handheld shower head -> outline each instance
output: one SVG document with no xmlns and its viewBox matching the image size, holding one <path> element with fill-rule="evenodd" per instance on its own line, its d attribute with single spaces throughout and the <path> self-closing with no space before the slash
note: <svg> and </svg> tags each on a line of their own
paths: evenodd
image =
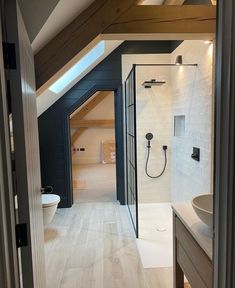
<svg viewBox="0 0 235 288">
<path fill-rule="evenodd" d="M 151 148 L 150 141 L 151 140 L 153 139 L 153 134 L 151 133 L 147 133 L 145 136 L 148 141 L 148 143 L 147 148 Z"/>
<path fill-rule="evenodd" d="M 145 137 L 146 137 L 147 140 L 152 140 L 153 138 L 153 134 L 151 133 L 147 133 Z"/>
</svg>

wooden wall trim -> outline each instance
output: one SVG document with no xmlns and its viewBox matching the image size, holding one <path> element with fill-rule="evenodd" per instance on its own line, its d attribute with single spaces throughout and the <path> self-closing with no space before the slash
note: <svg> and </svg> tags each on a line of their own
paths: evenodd
<svg viewBox="0 0 235 288">
<path fill-rule="evenodd" d="M 95 0 L 92 4 L 73 21 L 67 26 L 43 48 L 35 55 L 36 83 L 37 89 L 43 85 L 55 74 L 92 41 L 117 18 L 131 6 L 135 4 L 137 0 L 127 0 L 123 1 L 115 0 Z"/>
<path fill-rule="evenodd" d="M 142 33 L 177 34 L 184 34 L 188 33 L 193 34 L 202 34 L 215 33 L 216 29 L 216 9 L 214 6 L 206 5 L 194 5 L 172 6 L 151 6 L 147 5 L 139 6 L 138 5 L 132 7 L 124 13 L 106 29 L 104 30 L 103 34 Z"/>
</svg>

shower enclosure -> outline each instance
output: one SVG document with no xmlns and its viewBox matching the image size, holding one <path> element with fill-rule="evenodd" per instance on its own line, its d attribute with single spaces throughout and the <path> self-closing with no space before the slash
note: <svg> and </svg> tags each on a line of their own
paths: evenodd
<svg viewBox="0 0 235 288">
<path fill-rule="evenodd" d="M 134 229 L 136 233 L 136 242 L 144 268 L 163 267 L 172 267 L 173 260 L 172 243 L 172 212 L 171 205 L 175 202 L 190 202 L 197 195 L 210 193 L 213 174 L 213 113 L 212 72 L 213 58 L 211 46 L 207 46 L 203 41 L 184 41 L 177 49 L 170 54 L 146 55 L 129 55 L 123 56 L 123 75 L 127 75 L 130 70 L 125 82 L 126 156 L 126 190 L 127 202 Z M 197 150 L 201 157 L 194 157 Z M 186 54 L 179 59 L 178 55 Z"/>
<path fill-rule="evenodd" d="M 162 215 L 171 213 L 170 207 L 172 202 L 177 201 L 185 201 L 200 190 L 202 191 L 204 187 L 196 188 L 189 188 L 193 179 L 188 175 L 191 170 L 201 167 L 191 159 L 191 153 L 194 146 L 200 145 L 198 139 L 201 139 L 201 132 L 195 131 L 195 118 L 203 103 L 197 103 L 203 93 L 200 86 L 198 89 L 195 84 L 197 80 L 198 74 L 197 64 L 184 64 L 180 65 L 172 64 L 134 64 L 125 81 L 125 107 L 126 129 L 126 193 L 127 203 L 133 225 L 137 238 L 145 238 L 146 235 L 144 226 L 146 222 L 147 211 L 160 209 Z M 155 219 L 154 229 L 160 231 L 164 230 L 168 224 L 163 224 L 159 219 Z M 153 137 L 150 148 L 145 136 L 149 134 L 153 133 Z M 208 171 L 202 172 L 205 167 L 199 172 L 208 176 Z M 190 195 L 186 196 L 187 189 L 192 190 Z M 146 160 L 148 164 L 147 168 L 150 173 L 146 173 Z M 150 177 L 150 175 L 157 175 L 161 177 Z M 209 102 L 211 98 L 206 96 Z M 208 133 L 208 127 L 204 132 Z M 168 160 L 166 166 L 166 155 Z M 191 165 L 192 168 L 185 165 Z M 199 136 L 197 140 L 197 132 Z M 162 212 L 163 206 L 165 210 Z"/>
</svg>

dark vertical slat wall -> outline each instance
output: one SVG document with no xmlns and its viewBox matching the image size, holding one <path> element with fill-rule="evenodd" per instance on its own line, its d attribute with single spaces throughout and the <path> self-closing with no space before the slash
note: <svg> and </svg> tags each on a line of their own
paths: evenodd
<svg viewBox="0 0 235 288">
<path fill-rule="evenodd" d="M 40 144 L 41 166 L 42 183 L 43 187 L 50 185 L 54 187 L 54 193 L 60 195 L 61 199 L 60 207 L 71 207 L 72 203 L 72 183 L 70 145 L 69 116 L 71 112 L 92 96 L 95 91 L 102 90 L 115 90 L 115 105 L 117 156 L 117 198 L 121 204 L 125 204 L 124 159 L 124 146 L 123 137 L 124 129 L 123 124 L 122 81 L 121 54 L 140 54 L 163 53 L 170 53 L 182 42 L 176 41 L 125 41 L 105 59 L 55 103 L 39 117 L 39 134 Z"/>
</svg>

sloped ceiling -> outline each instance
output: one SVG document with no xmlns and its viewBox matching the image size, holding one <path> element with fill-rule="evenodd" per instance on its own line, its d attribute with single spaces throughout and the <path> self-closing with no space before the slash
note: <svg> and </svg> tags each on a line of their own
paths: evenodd
<svg viewBox="0 0 235 288">
<path fill-rule="evenodd" d="M 60 0 L 18 0 L 18 1 L 27 30 L 29 37 L 30 41 L 32 42 L 35 38 L 43 26 L 55 7 L 59 1 Z"/>
<path fill-rule="evenodd" d="M 66 26 L 74 20 L 74 18 L 84 11 L 94 0 L 60 0 L 50 15 L 45 23 L 32 43 L 32 47 L 35 54 L 52 39 Z M 49 2 L 53 0 L 47 1 Z"/>
<path fill-rule="evenodd" d="M 46 89 L 41 95 L 37 97 L 37 108 L 38 116 L 39 116 L 44 112 L 52 105 L 57 101 L 74 85 L 78 82 L 86 75 L 97 65 L 103 60 L 114 50 L 124 41 L 113 40 L 108 40 L 103 42 L 105 42 L 105 51 L 103 55 L 89 67 L 81 74 L 77 77 L 70 83 L 67 85 L 65 89 L 57 94 L 49 90 L 51 89 Z"/>
<path fill-rule="evenodd" d="M 18 0 L 29 36 L 32 43 L 32 47 L 35 54 L 42 48 L 52 39 L 65 27 L 70 23 L 91 4 L 95 0 Z M 53 93 L 47 89 L 37 100 L 40 115 L 42 113 L 62 96 L 62 94 L 57 95 L 53 95 Z M 100 61 L 112 52 L 122 41 L 107 41 L 107 48 L 103 58 Z M 140 5 L 162 5 L 165 0 L 144 0 L 140 1 Z M 186 0 L 185 4 L 202 4 L 207 4 L 212 0 Z M 92 65 L 81 77 L 90 71 L 96 65 Z M 72 87 L 68 86 L 67 90 Z M 76 81 L 80 81 L 79 77 Z"/>
</svg>

